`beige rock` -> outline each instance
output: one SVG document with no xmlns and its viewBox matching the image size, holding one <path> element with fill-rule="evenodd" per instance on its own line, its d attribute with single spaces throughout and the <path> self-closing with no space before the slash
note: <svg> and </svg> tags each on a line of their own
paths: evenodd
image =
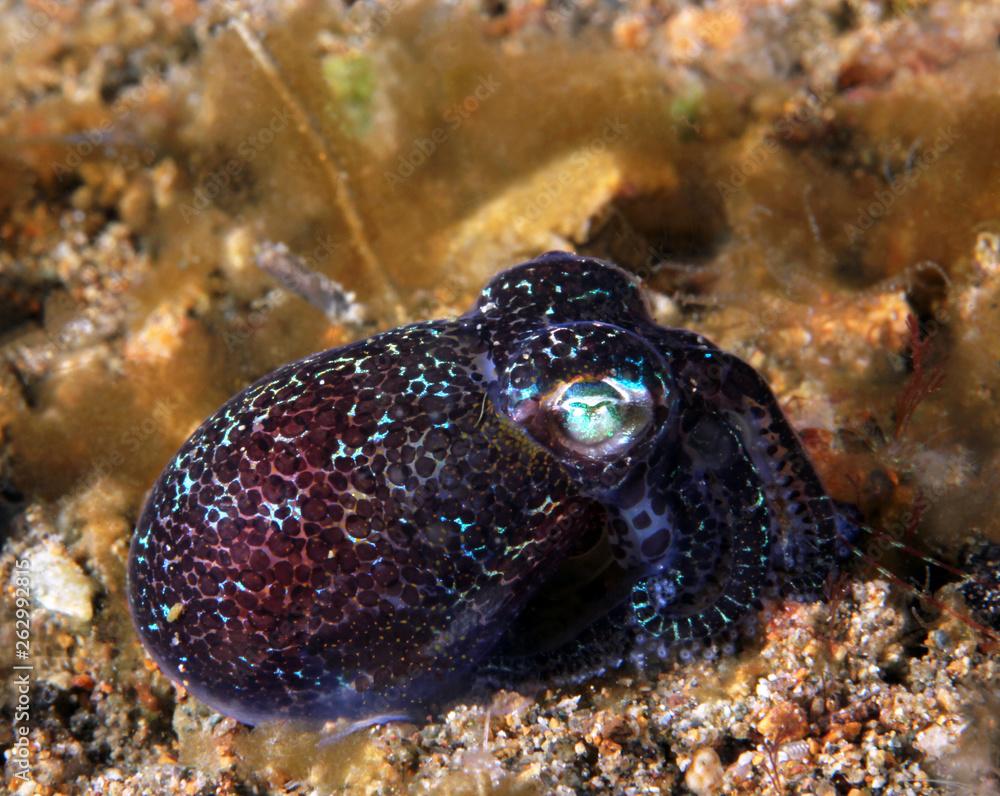
<svg viewBox="0 0 1000 796">
<path fill-rule="evenodd" d="M 93 582 L 62 546 L 54 543 L 46 543 L 29 552 L 26 557 L 31 561 L 33 597 L 43 609 L 88 623 L 93 617 L 92 601 L 95 589 Z"/>
<path fill-rule="evenodd" d="M 693 792 L 699 796 L 709 796 L 720 792 L 722 785 L 724 773 L 720 758 L 714 749 L 710 747 L 702 747 L 695 752 L 690 765 L 685 774 L 685 785 Z"/>
</svg>

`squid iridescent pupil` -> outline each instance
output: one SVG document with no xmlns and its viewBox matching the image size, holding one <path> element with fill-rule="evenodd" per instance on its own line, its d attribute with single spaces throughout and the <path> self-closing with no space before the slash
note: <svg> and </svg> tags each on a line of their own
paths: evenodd
<svg viewBox="0 0 1000 796">
<path fill-rule="evenodd" d="M 621 396 L 612 386 L 603 382 L 578 382 L 571 385 L 566 389 L 558 406 L 561 411 L 562 424 L 569 435 L 583 444 L 597 444 L 611 439 L 623 429 L 625 422 Z"/>
</svg>

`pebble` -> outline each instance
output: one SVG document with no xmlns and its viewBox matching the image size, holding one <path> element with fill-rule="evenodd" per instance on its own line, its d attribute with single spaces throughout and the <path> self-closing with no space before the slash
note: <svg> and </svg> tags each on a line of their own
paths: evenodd
<svg viewBox="0 0 1000 796">
<path fill-rule="evenodd" d="M 31 562 L 33 596 L 37 604 L 49 611 L 61 614 L 83 622 L 89 622 L 93 615 L 92 602 L 95 590 L 93 582 L 71 557 L 62 545 L 46 543 L 31 550 L 26 556 Z"/>
<path fill-rule="evenodd" d="M 954 733 L 950 732 L 946 728 L 939 725 L 933 725 L 918 733 L 913 744 L 930 759 L 941 759 L 956 752 L 956 738 Z"/>
<path fill-rule="evenodd" d="M 685 785 L 697 796 L 711 796 L 720 792 L 724 773 L 720 758 L 715 750 L 710 747 L 702 747 L 695 752 L 690 765 L 685 775 Z"/>
</svg>

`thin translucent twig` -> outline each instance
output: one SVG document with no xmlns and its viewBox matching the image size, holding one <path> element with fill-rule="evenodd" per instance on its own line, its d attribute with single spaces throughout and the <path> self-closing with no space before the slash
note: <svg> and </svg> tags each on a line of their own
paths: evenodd
<svg viewBox="0 0 1000 796">
<path fill-rule="evenodd" d="M 233 20 L 230 24 L 242 43 L 263 73 L 271 86 L 292 114 L 297 130 L 302 134 L 321 167 L 327 180 L 333 189 L 335 200 L 347 226 L 351 240 L 367 276 L 398 320 L 402 312 L 398 291 L 370 244 L 354 199 L 347 172 L 335 159 L 311 117 L 290 91 L 274 60 L 255 36 L 241 20 Z"/>
<path fill-rule="evenodd" d="M 311 268 L 282 243 L 264 242 L 257 248 L 255 261 L 258 267 L 282 284 L 285 288 L 298 295 L 322 311 L 329 321 L 334 323 L 359 324 L 364 320 L 364 308 L 355 301 L 355 294 L 347 290 L 337 282 Z"/>
</svg>

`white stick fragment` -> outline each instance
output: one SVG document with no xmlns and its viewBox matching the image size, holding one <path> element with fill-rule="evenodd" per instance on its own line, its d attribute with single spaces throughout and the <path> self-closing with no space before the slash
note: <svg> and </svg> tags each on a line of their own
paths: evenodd
<svg viewBox="0 0 1000 796">
<path fill-rule="evenodd" d="M 336 151 L 322 133 L 315 121 L 294 95 L 281 74 L 277 64 L 259 40 L 241 20 L 235 19 L 229 24 L 275 92 L 293 116 L 296 128 L 304 138 L 333 192 L 334 199 L 348 228 L 349 238 L 369 281 L 388 306 L 401 319 L 401 307 L 399 295 L 393 280 L 371 246 L 355 200 L 348 173 Z"/>
<path fill-rule="evenodd" d="M 360 324 L 364 318 L 364 307 L 355 300 L 355 293 L 347 290 L 337 282 L 310 267 L 283 243 L 264 242 L 257 247 L 255 260 L 258 267 L 276 280 L 284 287 L 314 305 L 333 323 Z"/>
</svg>

